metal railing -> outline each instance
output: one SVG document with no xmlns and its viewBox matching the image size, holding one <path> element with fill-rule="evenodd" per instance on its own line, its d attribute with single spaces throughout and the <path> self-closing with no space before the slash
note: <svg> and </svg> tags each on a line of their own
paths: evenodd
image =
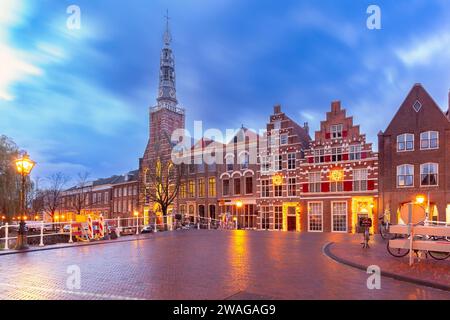
<svg viewBox="0 0 450 320">
<path fill-rule="evenodd" d="M 110 228 L 115 228 L 116 237 L 121 237 L 125 229 L 130 229 L 133 231 L 127 235 L 137 235 L 141 233 L 143 227 L 150 226 L 153 232 L 157 232 L 162 230 L 173 231 L 181 229 L 205 229 L 212 230 L 216 229 L 229 230 L 238 229 L 238 220 L 233 220 L 223 221 L 222 219 L 218 219 L 202 217 L 192 217 L 193 221 L 188 218 L 181 222 L 175 219 L 175 215 L 167 215 L 172 222 L 168 223 L 164 222 L 159 222 L 155 219 L 151 222 L 146 223 L 143 217 L 104 219 L 105 236 L 110 233 Z M 75 243 L 74 239 L 80 241 L 100 240 L 99 238 L 91 239 L 87 236 L 88 222 L 51 222 L 37 221 L 25 224 L 28 230 L 27 235 L 27 239 L 38 239 L 38 246 L 42 247 L 46 245 L 45 238 L 63 236 L 68 237 L 68 240 L 60 242 L 56 241 L 56 243 Z M 17 235 L 11 236 L 12 231 L 18 232 L 20 224 L 7 224 L 0 226 L 0 236 L 4 229 L 4 236 L 0 238 L 0 244 L 4 243 L 4 249 L 7 250 L 11 249 L 10 242 L 17 239 Z M 98 226 L 99 221 L 95 220 L 92 225 Z M 40 231 L 36 234 L 29 234 L 32 229 L 33 232 Z M 81 226 L 81 230 L 75 231 L 75 228 Z M 98 233 L 98 229 L 95 229 L 93 234 Z"/>
</svg>

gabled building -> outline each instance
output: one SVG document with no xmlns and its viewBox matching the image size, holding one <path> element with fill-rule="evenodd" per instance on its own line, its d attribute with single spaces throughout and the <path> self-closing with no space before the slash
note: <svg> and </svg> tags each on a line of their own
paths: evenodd
<svg viewBox="0 0 450 320">
<path fill-rule="evenodd" d="M 315 132 L 314 140 L 310 141 L 308 148 L 298 170 L 301 204 L 301 230 L 311 232 L 359 232 L 357 224 L 360 218 L 371 217 L 375 225 L 377 221 L 378 171 L 378 156 L 372 149 L 372 144 L 366 142 L 366 136 L 360 132 L 360 126 L 353 123 L 353 117 L 347 117 L 345 109 L 341 109 L 341 101 L 336 101 L 331 104 L 331 110 L 326 115 L 326 120 L 321 122 L 319 131 Z"/>
<path fill-rule="evenodd" d="M 399 213 L 408 203 L 414 202 L 418 195 L 425 197 L 425 201 L 422 205 L 428 213 L 430 219 L 450 222 L 450 122 L 448 116 L 437 104 L 421 84 L 415 84 L 411 90 L 386 129 L 378 135 L 379 140 L 380 172 L 379 182 L 380 186 L 380 211 L 390 217 L 392 223 L 396 223 L 400 220 Z M 449 110 L 450 108 L 450 94 L 449 96 Z"/>
<path fill-rule="evenodd" d="M 259 213 L 258 225 L 258 229 L 271 230 L 296 231 L 300 231 L 300 190 L 299 167 L 304 155 L 305 150 L 308 146 L 310 140 L 308 123 L 301 126 L 290 118 L 281 110 L 281 105 L 276 105 L 266 128 L 266 135 L 260 140 L 258 154 L 259 162 L 258 171 L 258 188 L 256 200 Z"/>
</svg>

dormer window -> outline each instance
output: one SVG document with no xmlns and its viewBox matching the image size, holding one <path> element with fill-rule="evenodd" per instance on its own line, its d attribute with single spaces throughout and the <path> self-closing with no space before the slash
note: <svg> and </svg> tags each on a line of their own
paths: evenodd
<svg viewBox="0 0 450 320">
<path fill-rule="evenodd" d="M 337 124 L 339 125 L 332 125 L 331 128 L 331 137 L 334 139 L 338 138 L 342 138 L 343 134 L 343 125 L 341 124 Z"/>
<path fill-rule="evenodd" d="M 412 134 L 402 134 L 397 137 L 397 151 L 401 152 L 406 151 L 413 151 L 414 149 L 414 135 Z"/>
</svg>

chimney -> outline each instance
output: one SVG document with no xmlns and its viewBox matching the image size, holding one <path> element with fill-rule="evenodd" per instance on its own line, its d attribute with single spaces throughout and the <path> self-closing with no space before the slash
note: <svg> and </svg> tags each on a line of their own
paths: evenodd
<svg viewBox="0 0 450 320">
<path fill-rule="evenodd" d="M 340 111 L 341 109 L 341 101 L 333 101 L 331 104 L 331 111 L 334 113 L 336 113 Z"/>
<path fill-rule="evenodd" d="M 304 130 L 307 132 L 305 133 L 309 135 L 309 126 L 308 122 L 305 122 L 304 125 Z"/>
<path fill-rule="evenodd" d="M 281 105 L 277 104 L 279 105 L 275 105 L 274 108 L 274 114 L 280 114 L 281 112 Z"/>
</svg>

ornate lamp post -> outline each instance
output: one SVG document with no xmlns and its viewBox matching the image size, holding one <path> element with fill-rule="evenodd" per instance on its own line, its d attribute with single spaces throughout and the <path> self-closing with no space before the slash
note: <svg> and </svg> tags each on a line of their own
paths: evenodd
<svg viewBox="0 0 450 320">
<path fill-rule="evenodd" d="M 22 157 L 18 158 L 15 162 L 17 172 L 21 175 L 21 181 L 20 204 L 20 222 L 16 246 L 15 250 L 21 250 L 27 248 L 27 238 L 25 226 L 26 196 L 26 177 L 30 174 L 32 170 L 35 165 L 35 162 L 31 160 L 27 154 L 25 153 Z"/>
</svg>

